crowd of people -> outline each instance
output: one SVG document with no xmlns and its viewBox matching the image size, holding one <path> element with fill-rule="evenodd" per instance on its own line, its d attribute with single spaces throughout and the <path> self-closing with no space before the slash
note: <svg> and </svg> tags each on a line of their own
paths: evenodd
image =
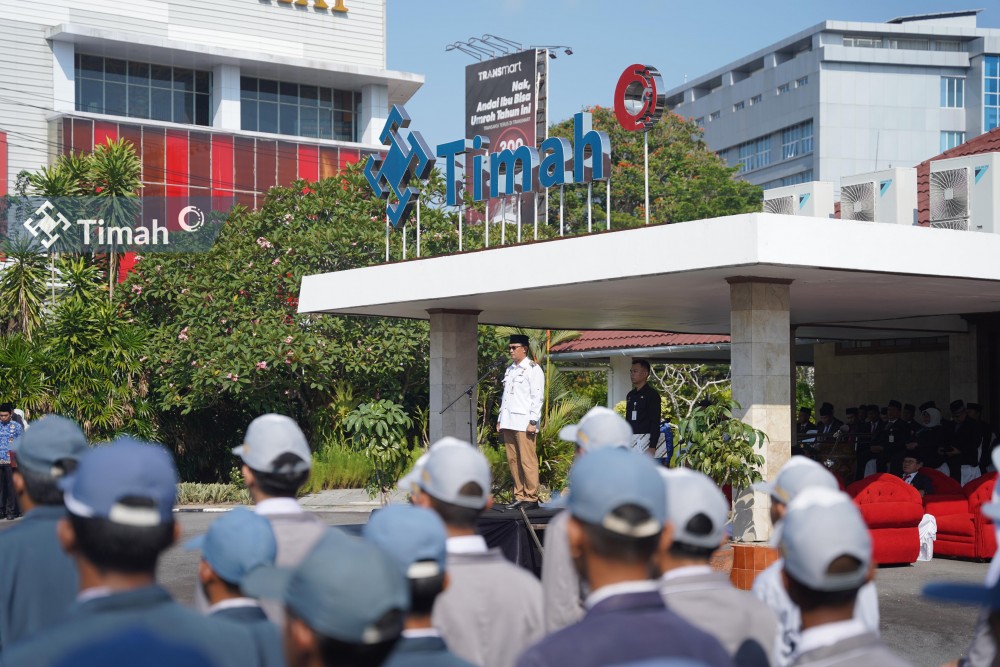
<svg viewBox="0 0 1000 667">
<path fill-rule="evenodd" d="M 910 459 L 922 466 L 939 469 L 963 485 L 991 470 L 991 454 L 997 443 L 997 433 L 992 425 L 982 419 L 980 404 L 955 399 L 948 407 L 949 418 L 944 417 L 933 400 L 916 406 L 891 399 L 884 408 L 873 404 L 846 408 L 844 421 L 837 418 L 833 404 L 823 402 L 819 409 L 818 420 L 813 422 L 811 408 L 800 408 L 797 421 L 797 441 L 792 450 L 792 454 L 804 454 L 816 458 L 841 454 L 853 458 L 853 465 L 847 466 L 844 482 L 850 482 L 880 471 L 903 476 L 905 459 Z"/>
<path fill-rule="evenodd" d="M 492 507 L 490 465 L 476 446 L 450 437 L 437 441 L 400 482 L 411 502 L 376 510 L 358 537 L 326 525 L 301 507 L 295 497 L 310 474 L 309 446 L 297 424 L 287 416 L 263 415 L 249 424 L 242 445 L 234 450 L 255 506 L 229 510 L 184 547 L 200 550 L 197 577 L 201 611 L 179 605 L 157 581 L 157 563 L 181 532 L 174 513 L 178 475 L 171 455 L 161 446 L 125 438 L 92 448 L 75 422 L 55 415 L 43 417 L 11 442 L 14 486 L 26 516 L 0 535 L 0 664 L 16 667 L 84 667 L 102 665 L 273 666 L 507 667 L 643 665 L 906 665 L 879 641 L 871 538 L 860 513 L 826 468 L 807 457 L 794 456 L 773 480 L 759 487 L 770 494 L 781 559 L 758 577 L 752 593 L 738 590 L 708 564 L 712 555 L 727 539 L 730 505 L 710 478 L 688 469 L 666 469 L 632 448 L 633 427 L 610 409 L 595 408 L 559 436 L 577 445 L 563 510 L 553 517 L 546 532 L 541 579 L 508 561 L 476 532 L 477 520 Z M 990 589 L 945 589 L 934 594 L 981 601 Z M 980 633 L 988 639 L 991 617 L 984 615 Z"/>
</svg>

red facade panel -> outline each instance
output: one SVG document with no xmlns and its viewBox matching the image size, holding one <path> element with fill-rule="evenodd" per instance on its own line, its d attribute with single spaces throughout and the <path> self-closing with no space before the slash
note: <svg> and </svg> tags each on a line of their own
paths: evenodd
<svg viewBox="0 0 1000 667">
<path fill-rule="evenodd" d="M 350 149 L 340 149 L 340 155 L 339 164 L 340 170 L 346 169 L 349 165 L 357 163 L 360 158 L 360 154 L 358 150 Z"/>
<path fill-rule="evenodd" d="M 72 125 L 72 136 L 71 141 L 72 151 L 76 153 L 90 153 L 93 149 L 93 122 L 87 119 L 74 118 Z"/>
<path fill-rule="evenodd" d="M 339 158 L 337 148 L 320 147 L 320 178 L 323 179 L 335 177 L 339 172 Z"/>
<path fill-rule="evenodd" d="M 142 180 L 146 183 L 161 184 L 165 182 L 166 154 L 165 131 L 161 128 L 144 127 L 142 131 L 143 155 L 143 171 Z"/>
<path fill-rule="evenodd" d="M 300 144 L 298 147 L 298 177 L 307 181 L 312 182 L 319 180 L 319 147 L 314 145 Z"/>
<path fill-rule="evenodd" d="M 226 135 L 213 135 L 211 145 L 211 159 L 213 196 L 221 196 L 232 191 L 234 187 L 234 150 L 233 137 Z"/>
<path fill-rule="evenodd" d="M 118 140 L 119 128 L 117 123 L 104 122 L 100 121 L 95 121 L 94 126 L 94 132 L 93 143 L 94 147 Z"/>
<path fill-rule="evenodd" d="M 255 143 L 253 139 L 237 137 L 234 140 L 234 149 L 235 163 L 234 173 L 235 189 L 240 191 L 253 192 L 255 188 Z"/>
<path fill-rule="evenodd" d="M 119 137 L 132 145 L 135 152 L 140 161 L 143 162 L 142 129 L 140 126 L 128 125 L 123 124 L 119 126 Z"/>
<path fill-rule="evenodd" d="M 258 139 L 256 147 L 256 187 L 252 189 L 259 193 L 265 192 L 276 184 L 277 162 L 277 142 L 268 140 L 264 140 Z"/>
<path fill-rule="evenodd" d="M 210 134 L 192 131 L 189 135 L 189 165 L 190 179 L 189 183 L 191 187 L 207 188 L 211 186 L 212 177 L 211 170 L 211 139 Z"/>
<path fill-rule="evenodd" d="M 177 220 L 180 211 L 186 206 L 189 193 L 190 174 L 189 165 L 189 138 L 187 130 L 168 130 L 166 134 L 166 192 L 167 198 L 165 216 L 165 224 L 169 230 L 178 229 Z"/>
<path fill-rule="evenodd" d="M 288 186 L 297 178 L 298 170 L 297 162 L 298 152 L 296 144 L 285 142 L 278 142 L 278 159 L 277 184 L 283 186 Z"/>
</svg>

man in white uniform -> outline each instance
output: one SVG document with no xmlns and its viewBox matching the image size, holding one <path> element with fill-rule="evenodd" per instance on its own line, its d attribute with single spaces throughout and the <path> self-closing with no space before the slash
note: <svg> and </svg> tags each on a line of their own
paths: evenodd
<svg viewBox="0 0 1000 667">
<path fill-rule="evenodd" d="M 509 339 L 509 349 L 513 362 L 507 367 L 503 381 L 504 389 L 497 428 L 505 445 L 508 461 L 514 482 L 514 502 L 509 505 L 509 510 L 522 507 L 526 510 L 538 508 L 539 473 L 536 440 L 544 394 L 544 374 L 540 366 L 529 358 L 529 338 L 524 335 L 511 335 Z"/>
</svg>

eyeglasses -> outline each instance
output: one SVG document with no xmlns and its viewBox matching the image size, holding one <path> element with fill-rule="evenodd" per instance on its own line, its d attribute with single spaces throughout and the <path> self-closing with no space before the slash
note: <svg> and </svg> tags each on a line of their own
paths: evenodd
<svg viewBox="0 0 1000 667">
<path fill-rule="evenodd" d="M 519 344 L 515 344 L 517 345 L 510 345 L 508 346 L 508 350 L 512 351 L 519 348 L 519 347 L 523 347 Z"/>
</svg>

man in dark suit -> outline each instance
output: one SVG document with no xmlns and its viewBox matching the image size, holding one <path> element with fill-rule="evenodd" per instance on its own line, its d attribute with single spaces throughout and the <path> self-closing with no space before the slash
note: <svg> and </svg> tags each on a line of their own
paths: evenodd
<svg viewBox="0 0 1000 667">
<path fill-rule="evenodd" d="M 596 667 L 670 657 L 689 658 L 695 663 L 713 666 L 732 665 L 730 657 L 718 640 L 687 622 L 666 607 L 657 582 L 650 580 L 652 558 L 660 542 L 666 518 L 667 504 L 666 487 L 654 462 L 644 455 L 617 448 L 606 448 L 589 453 L 575 462 L 570 472 L 567 533 L 573 558 L 591 591 L 585 602 L 586 613 L 582 620 L 546 637 L 523 653 L 517 663 L 517 667 Z M 628 637 L 628 641 L 608 641 L 616 637 Z"/>
<path fill-rule="evenodd" d="M 919 472 L 923 465 L 923 457 L 917 452 L 913 453 L 909 453 L 901 460 L 902 472 L 901 477 L 903 481 L 912 486 L 920 493 L 921 497 L 933 493 L 933 486 L 931 478 Z"/>
<path fill-rule="evenodd" d="M 866 465 L 873 459 L 878 462 L 884 449 L 878 442 L 884 423 L 880 419 L 880 413 L 879 406 L 872 404 L 867 406 L 867 421 L 859 427 L 856 462 L 857 466 L 855 479 L 859 480 L 865 477 Z M 883 469 L 876 464 L 876 472 Z"/>
<path fill-rule="evenodd" d="M 830 403 L 824 402 L 820 408 L 819 413 L 819 422 L 817 426 L 818 435 L 816 439 L 817 443 L 831 443 L 836 441 L 843 423 L 834 416 L 834 406 Z"/>
<path fill-rule="evenodd" d="M 890 472 L 897 475 L 900 471 L 900 465 L 905 445 L 911 441 L 912 433 L 908 424 L 901 419 L 901 414 L 902 403 L 894 399 L 889 401 L 886 411 L 887 418 L 874 441 L 872 450 L 878 455 L 878 472 Z"/>
<path fill-rule="evenodd" d="M 957 399 L 950 404 L 952 419 L 949 426 L 948 443 L 941 452 L 949 466 L 950 476 L 961 484 L 962 481 L 962 466 L 979 466 L 979 447 L 982 440 L 982 434 L 977 424 L 967 419 L 967 411 L 964 401 Z"/>
<path fill-rule="evenodd" d="M 982 474 L 986 474 L 991 463 L 991 454 L 996 442 L 996 430 L 991 424 L 982 418 L 981 407 L 978 403 L 969 402 L 966 406 L 967 418 L 977 424 L 982 434 L 981 450 L 980 455 L 980 469 Z"/>
</svg>

